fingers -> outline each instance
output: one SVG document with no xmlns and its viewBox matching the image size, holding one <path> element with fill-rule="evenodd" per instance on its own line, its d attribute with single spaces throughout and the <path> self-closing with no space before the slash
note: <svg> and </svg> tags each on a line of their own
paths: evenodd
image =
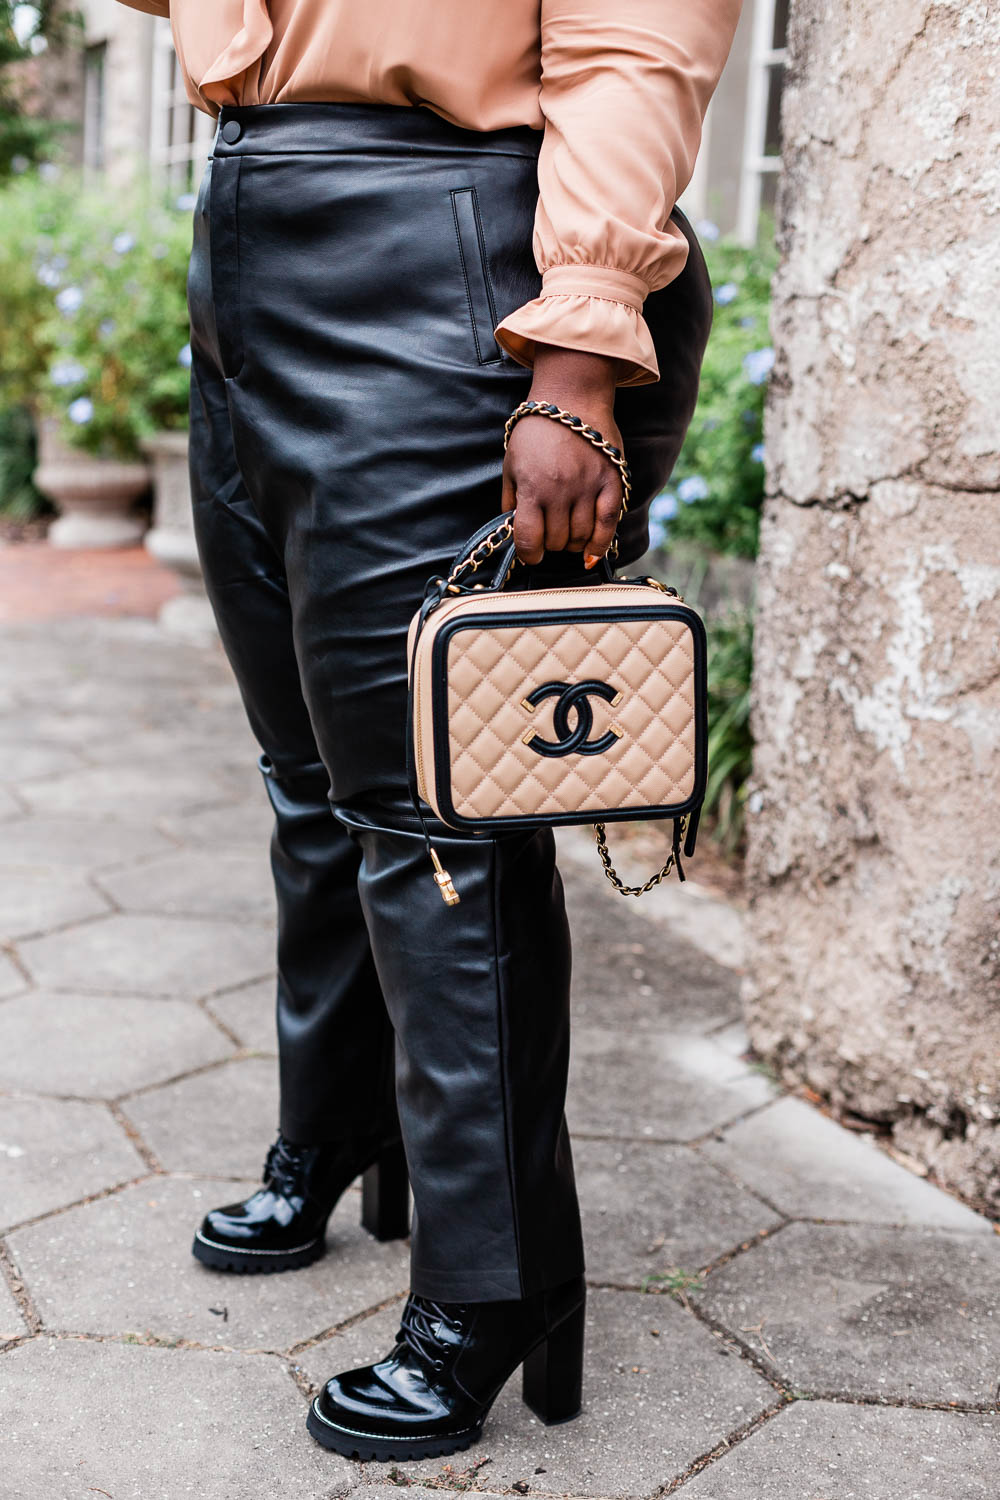
<svg viewBox="0 0 1000 1500">
<path fill-rule="evenodd" d="M 589 569 L 606 554 L 614 538 L 621 510 L 621 491 L 619 483 L 613 482 L 602 488 L 593 511 L 593 529 L 584 547 L 585 555 L 585 564 Z"/>
<path fill-rule="evenodd" d="M 514 523 L 514 536 L 516 553 L 521 562 L 528 565 L 535 565 L 541 562 L 545 549 L 545 520 L 543 510 L 534 499 L 521 493 L 517 495 Z"/>
<path fill-rule="evenodd" d="M 502 497 L 501 510 L 506 513 L 514 510 L 516 506 L 516 497 L 514 483 L 509 471 L 509 466 L 505 462 L 502 475 Z"/>
</svg>

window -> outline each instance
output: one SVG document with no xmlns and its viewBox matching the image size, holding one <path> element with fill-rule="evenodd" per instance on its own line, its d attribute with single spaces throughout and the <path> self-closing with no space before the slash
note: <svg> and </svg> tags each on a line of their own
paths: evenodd
<svg viewBox="0 0 1000 1500">
<path fill-rule="evenodd" d="M 169 20 L 156 20 L 154 33 L 152 67 L 150 155 L 152 168 L 160 173 L 178 194 L 195 191 L 198 185 L 215 131 L 215 123 L 212 117 L 192 106 L 187 97 L 179 65 L 173 47 Z"/>
<path fill-rule="evenodd" d="M 106 112 L 106 68 L 107 46 L 106 41 L 86 47 L 84 51 L 84 106 L 83 129 L 83 164 L 87 173 L 100 173 L 105 166 L 106 148 L 105 116 Z"/>
<path fill-rule="evenodd" d="M 761 207 L 773 207 L 781 162 L 780 107 L 786 52 L 787 25 L 790 0 L 755 0 L 738 215 L 738 235 L 745 244 L 755 241 Z"/>
</svg>

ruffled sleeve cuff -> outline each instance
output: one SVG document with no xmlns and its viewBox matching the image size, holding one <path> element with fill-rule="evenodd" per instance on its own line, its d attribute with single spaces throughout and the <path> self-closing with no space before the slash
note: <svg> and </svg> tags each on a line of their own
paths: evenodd
<svg viewBox="0 0 1000 1500">
<path fill-rule="evenodd" d="M 531 368 L 537 344 L 553 345 L 611 357 L 620 361 L 617 385 L 637 385 L 657 382 L 659 371 L 651 335 L 641 311 L 649 289 L 643 279 L 627 271 L 602 266 L 559 264 L 544 270 L 540 295 L 504 319 L 494 331 L 498 344 L 518 362 Z"/>
</svg>

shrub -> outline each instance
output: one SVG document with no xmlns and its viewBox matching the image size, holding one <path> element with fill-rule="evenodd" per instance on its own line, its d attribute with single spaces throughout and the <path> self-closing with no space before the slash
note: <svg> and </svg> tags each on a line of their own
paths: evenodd
<svg viewBox="0 0 1000 1500">
<path fill-rule="evenodd" d="M 163 428 L 183 428 L 187 421 L 189 347 L 185 281 L 191 238 L 189 198 L 171 207 L 144 186 L 125 192 L 83 187 L 75 177 L 52 170 L 47 174 L 24 173 L 0 192 L 0 273 L 4 287 L 4 325 L 0 333 L 0 406 L 29 402 L 37 412 L 58 418 L 63 436 L 73 444 L 94 453 L 128 459 L 137 455 L 142 439 Z"/>
<path fill-rule="evenodd" d="M 651 542 L 661 554 L 679 542 L 687 555 L 693 546 L 703 552 L 752 558 L 756 556 L 760 513 L 764 490 L 763 413 L 767 382 L 774 358 L 769 339 L 770 285 L 777 259 L 771 222 L 765 219 L 757 245 L 749 248 L 718 237 L 713 225 L 699 225 L 715 299 L 713 327 L 703 367 L 697 408 L 669 485 L 651 506 Z M 750 609 L 733 609 L 707 619 L 709 696 L 709 771 L 705 808 L 712 837 L 727 853 L 734 853 L 743 841 L 746 790 L 751 770 L 753 744 L 749 724 L 754 619 Z M 669 575 L 670 562 L 661 556 L 658 567 Z"/>
<path fill-rule="evenodd" d="M 702 370 L 698 405 L 668 488 L 652 504 L 654 546 L 676 539 L 694 540 L 712 551 L 748 557 L 756 556 L 759 515 L 763 494 L 763 408 L 767 381 L 774 355 L 769 340 L 770 284 L 776 261 L 771 225 L 765 221 L 758 244 L 751 249 L 727 240 L 711 239 L 712 225 L 699 225 L 715 298 L 713 327 Z"/>
</svg>

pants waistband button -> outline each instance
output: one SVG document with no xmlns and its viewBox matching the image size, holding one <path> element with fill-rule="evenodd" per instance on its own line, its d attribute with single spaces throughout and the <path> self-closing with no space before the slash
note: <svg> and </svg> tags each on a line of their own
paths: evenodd
<svg viewBox="0 0 1000 1500">
<path fill-rule="evenodd" d="M 241 124 L 238 121 L 230 119 L 224 123 L 221 131 L 222 139 L 229 144 L 234 144 L 241 138 L 243 131 Z"/>
</svg>

